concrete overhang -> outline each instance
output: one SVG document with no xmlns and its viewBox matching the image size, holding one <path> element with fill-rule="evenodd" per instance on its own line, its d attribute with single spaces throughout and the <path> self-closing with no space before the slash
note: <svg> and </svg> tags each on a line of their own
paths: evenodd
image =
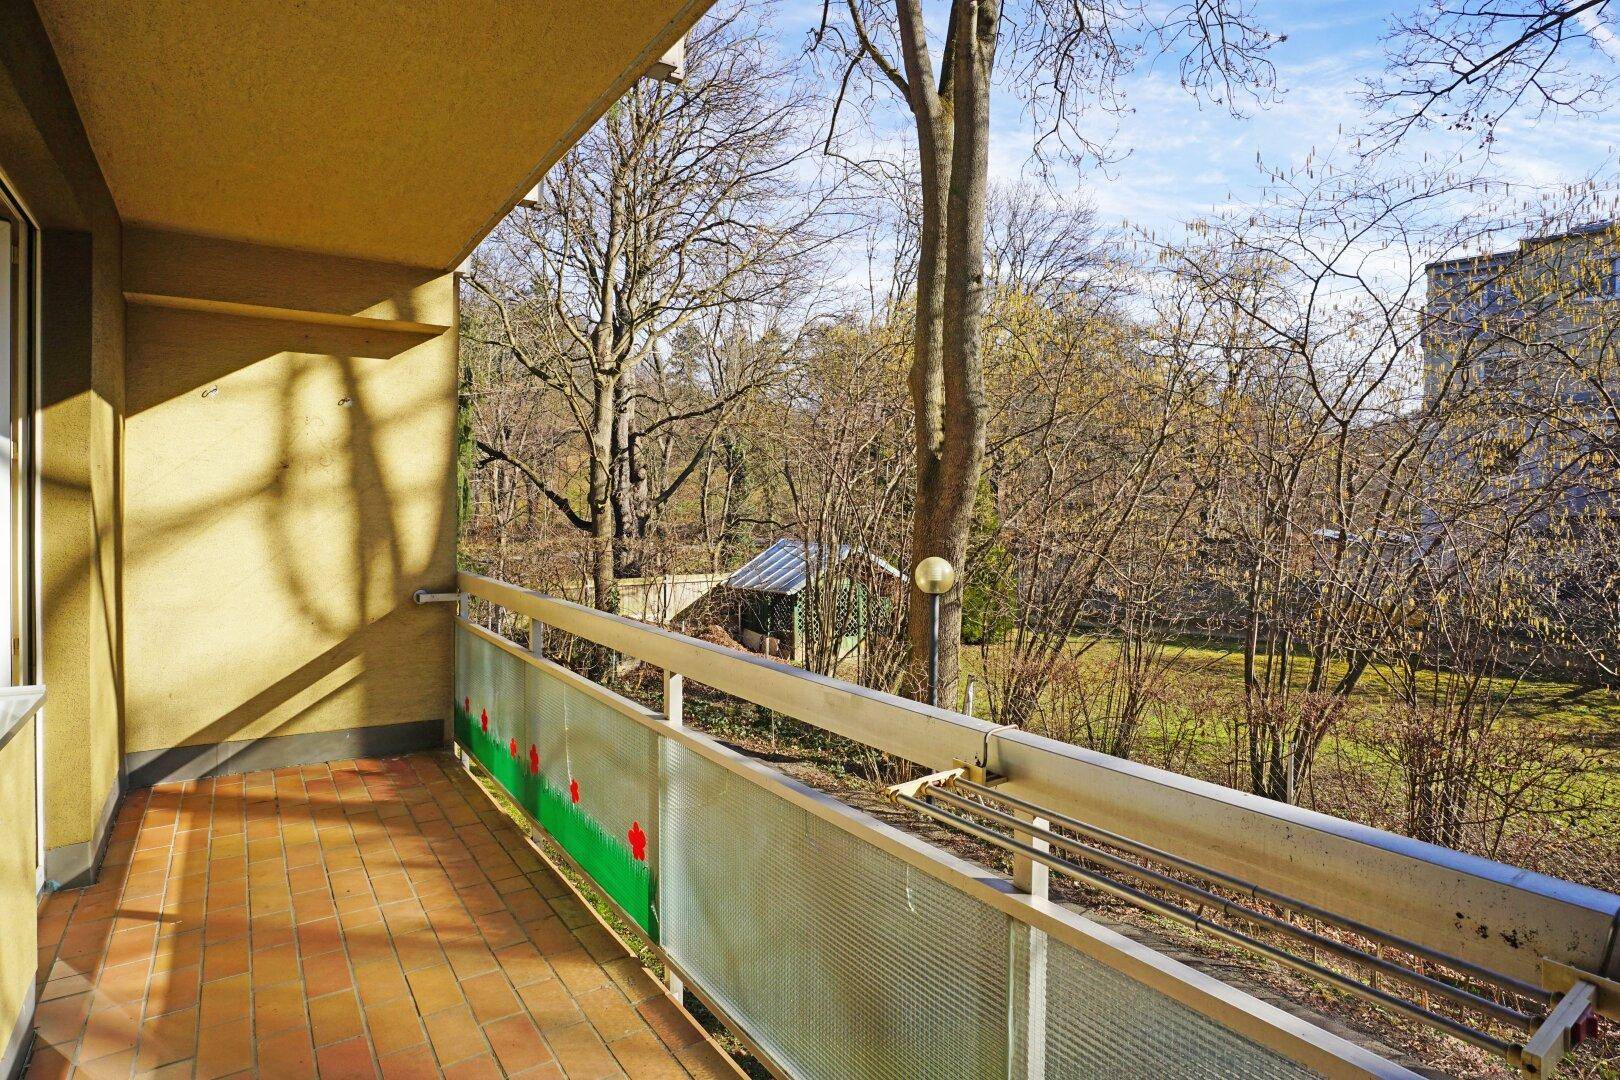
<svg viewBox="0 0 1620 1080">
<path fill-rule="evenodd" d="M 453 267 L 612 103 L 678 40 L 712 0 L 324 0 L 314 5 L 247 0 L 106 0 L 38 0 L 38 8 L 121 217 L 128 224 L 303 250 L 444 269 Z"/>
</svg>

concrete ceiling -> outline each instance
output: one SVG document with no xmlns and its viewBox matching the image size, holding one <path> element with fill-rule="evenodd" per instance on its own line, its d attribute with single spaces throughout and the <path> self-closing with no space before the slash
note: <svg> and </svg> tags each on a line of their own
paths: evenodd
<svg viewBox="0 0 1620 1080">
<path fill-rule="evenodd" d="M 609 105 L 695 20 L 710 0 L 241 0 L 39 0 L 37 5 L 122 218 L 129 223 L 259 243 L 440 268 L 452 267 Z"/>
</svg>

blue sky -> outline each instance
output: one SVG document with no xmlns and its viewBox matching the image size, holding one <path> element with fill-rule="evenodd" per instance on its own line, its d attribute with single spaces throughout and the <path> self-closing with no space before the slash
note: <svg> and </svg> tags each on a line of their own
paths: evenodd
<svg viewBox="0 0 1620 1080">
<path fill-rule="evenodd" d="M 1343 0 L 1286 3 L 1264 0 L 1258 5 L 1261 24 L 1289 36 L 1273 53 L 1282 100 L 1241 120 L 1193 101 L 1177 84 L 1172 64 L 1135 74 L 1129 81 L 1126 94 L 1136 110 L 1124 119 L 1118 139 L 1131 155 L 1107 175 L 1096 172 L 1078 179 L 1089 189 L 1105 219 L 1125 219 L 1157 229 L 1170 229 L 1189 216 L 1204 214 L 1228 201 L 1250 202 L 1263 196 L 1263 178 L 1256 166 L 1257 155 L 1269 166 L 1285 168 L 1301 164 L 1309 153 L 1328 153 L 1335 144 L 1346 146 L 1366 118 L 1355 94 L 1360 80 L 1381 71 L 1385 56 L 1384 36 L 1394 6 Z M 1620 117 L 1569 117 L 1509 120 L 1499 131 L 1490 167 L 1504 179 L 1530 187 L 1557 186 L 1603 170 L 1620 143 Z M 1479 157 L 1473 136 L 1433 131 L 1417 136 L 1409 151 L 1447 157 L 1458 154 Z M 1008 150 L 997 167 L 1016 172 L 1016 135 L 1010 127 L 1004 131 Z"/>
<path fill-rule="evenodd" d="M 1240 119 L 1217 106 L 1201 105 L 1180 87 L 1173 58 L 1136 70 L 1123 83 L 1127 111 L 1116 118 L 1098 115 L 1098 126 L 1118 125 L 1112 146 L 1125 157 L 1112 165 L 1062 173 L 1054 182 L 1058 192 L 1083 192 L 1093 200 L 1105 225 L 1127 223 L 1173 239 L 1183 222 L 1231 205 L 1253 203 L 1264 198 L 1265 181 L 1257 162 L 1285 170 L 1348 142 L 1365 119 L 1355 94 L 1360 79 L 1378 73 L 1384 62 L 1383 37 L 1391 14 L 1424 0 L 1395 5 L 1338 0 L 1256 0 L 1258 23 L 1289 38 L 1273 50 L 1281 99 Z M 1512 120 L 1501 127 L 1489 168 L 1499 177 L 1530 188 L 1556 187 L 1607 170 L 1620 143 L 1620 109 L 1613 115 Z M 1001 94 L 995 118 L 991 171 L 1000 178 L 1015 179 L 1026 171 L 1032 142 L 1028 123 L 1012 93 Z M 788 0 L 774 15 L 786 42 L 800 45 L 821 8 L 820 1 Z M 1407 152 L 1448 158 L 1458 154 L 1480 157 L 1471 137 L 1431 131 L 1410 141 Z M 1612 58 L 1586 45 L 1594 63 L 1620 63 L 1620 43 L 1611 43 Z M 886 103 L 896 121 L 902 120 L 897 100 Z"/>
</svg>

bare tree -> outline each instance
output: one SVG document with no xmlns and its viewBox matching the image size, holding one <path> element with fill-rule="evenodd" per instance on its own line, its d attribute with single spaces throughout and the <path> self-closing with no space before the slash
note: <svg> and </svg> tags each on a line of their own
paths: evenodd
<svg viewBox="0 0 1620 1080">
<path fill-rule="evenodd" d="M 817 227 L 833 197 L 804 167 L 811 97 L 778 60 L 761 26 L 735 4 L 702 22 L 688 40 L 686 83 L 679 86 L 642 82 L 630 90 L 541 183 L 532 205 L 513 214 L 479 252 L 469 284 L 479 305 L 468 341 L 505 354 L 554 400 L 571 423 L 587 478 L 582 492 L 544 460 L 519 457 L 511 443 L 479 439 L 484 458 L 514 470 L 590 540 L 592 593 L 598 607 L 615 607 L 615 577 L 639 570 L 638 543 L 707 457 L 727 418 L 769 376 L 780 352 L 769 345 L 790 328 L 813 280 L 815 255 L 827 238 Z"/>
<path fill-rule="evenodd" d="M 1434 470 L 1446 464 L 1445 437 L 1454 397 L 1443 385 L 1429 402 L 1422 401 L 1426 266 L 1455 242 L 1455 228 L 1435 226 L 1430 209 L 1456 192 L 1459 181 L 1443 173 L 1404 173 L 1385 181 L 1319 161 L 1297 174 L 1276 178 L 1270 209 L 1202 223 L 1199 243 L 1162 253 L 1177 319 L 1163 346 L 1200 354 L 1216 379 L 1204 423 L 1217 439 L 1204 470 L 1221 479 L 1200 517 L 1210 555 L 1204 571 L 1217 586 L 1214 624 L 1241 634 L 1245 753 L 1251 790 L 1279 800 L 1295 801 L 1328 732 L 1343 719 L 1350 695 L 1424 600 L 1418 586 L 1430 566 L 1423 525 L 1438 492 L 1460 493 L 1434 481 Z"/>
<path fill-rule="evenodd" d="M 950 0 L 942 36 L 931 36 L 921 0 L 849 0 L 826 6 L 816 43 L 841 57 L 840 105 L 857 71 L 894 88 L 910 114 L 916 141 L 920 220 L 914 293 L 913 357 L 909 379 L 914 415 L 915 492 L 912 509 L 911 562 L 939 555 L 961 568 L 966 558 L 985 451 L 987 419 L 982 356 L 987 301 L 985 232 L 991 104 L 998 73 L 1025 102 L 1044 143 L 1082 153 L 1105 148 L 1084 118 L 1117 102 L 1117 80 L 1145 51 L 1181 54 L 1184 83 L 1225 103 L 1272 82 L 1264 54 L 1272 39 L 1254 25 L 1245 3 L 1210 0 L 1169 8 L 1132 0 L 1097 6 L 1073 0 L 1024 0 L 1004 15 L 1002 0 Z M 957 679 L 962 615 L 960 586 L 948 596 L 942 610 L 940 673 L 942 698 L 950 701 Z M 929 638 L 929 606 L 913 595 L 908 614 L 913 692 L 922 691 Z"/>
<path fill-rule="evenodd" d="M 897 376 L 904 366 L 904 346 L 894 329 L 847 317 L 821 326 L 806 338 L 793 378 L 783 387 L 787 406 L 774 426 L 776 436 L 787 448 L 780 458 L 786 517 L 783 528 L 805 542 L 811 571 L 800 600 L 803 665 L 821 673 L 841 672 L 861 683 L 887 688 L 896 685 L 904 658 L 899 583 L 878 568 L 877 559 L 905 548 L 905 516 L 899 510 L 910 478 L 905 401 Z"/>
<path fill-rule="evenodd" d="M 1537 117 L 1550 112 L 1607 108 L 1605 92 L 1615 86 L 1620 40 L 1602 22 L 1611 9 L 1610 0 L 1437 0 L 1395 20 L 1387 39 L 1389 60 L 1383 76 L 1365 82 L 1367 103 L 1384 113 L 1375 125 L 1377 148 L 1391 146 L 1416 127 L 1438 126 L 1475 133 L 1485 144 L 1493 141 L 1498 124 L 1513 111 Z"/>
</svg>

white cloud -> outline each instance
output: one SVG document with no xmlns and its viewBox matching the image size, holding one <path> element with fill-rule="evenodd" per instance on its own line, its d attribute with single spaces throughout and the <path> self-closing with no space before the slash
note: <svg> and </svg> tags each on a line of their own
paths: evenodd
<svg viewBox="0 0 1620 1080">
<path fill-rule="evenodd" d="M 1576 12 L 1575 18 L 1596 45 L 1611 59 L 1620 60 L 1620 39 L 1603 21 L 1598 9 L 1586 8 Z"/>
</svg>

